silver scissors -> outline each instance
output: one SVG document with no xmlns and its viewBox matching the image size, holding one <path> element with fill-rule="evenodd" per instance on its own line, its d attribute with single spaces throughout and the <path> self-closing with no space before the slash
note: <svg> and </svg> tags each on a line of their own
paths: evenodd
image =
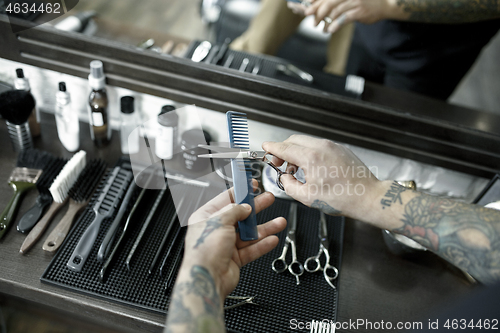
<svg viewBox="0 0 500 333">
<path fill-rule="evenodd" d="M 319 253 L 315 256 L 310 257 L 305 261 L 304 265 L 307 272 L 315 272 L 319 270 L 323 271 L 324 278 L 333 289 L 337 288 L 333 285 L 333 281 L 338 277 L 338 269 L 330 264 L 329 244 L 327 231 L 326 218 L 324 213 L 320 212 L 319 230 L 320 246 Z M 320 258 L 323 253 L 326 260 L 324 266 L 321 266 Z"/>
<path fill-rule="evenodd" d="M 304 272 L 304 267 L 297 259 L 295 236 L 297 224 L 297 206 L 296 202 L 291 202 L 290 209 L 288 219 L 290 224 L 284 247 L 281 256 L 272 262 L 272 269 L 277 273 L 282 273 L 288 268 L 289 272 L 296 277 L 297 285 L 301 284 L 300 283 L 299 278 Z M 292 261 L 289 266 L 286 262 L 286 255 L 290 244 L 292 249 Z"/>
<path fill-rule="evenodd" d="M 207 154 L 201 154 L 197 156 L 200 158 L 213 158 L 236 159 L 240 159 L 257 161 L 265 163 L 272 167 L 277 173 L 276 183 L 279 188 L 284 191 L 284 188 L 281 182 L 281 176 L 285 174 L 289 174 L 294 175 L 296 168 L 291 167 L 291 172 L 283 171 L 271 162 L 273 155 L 267 152 L 263 151 L 254 151 L 237 148 L 233 148 L 200 144 L 198 147 L 209 150 L 215 151 L 217 153 Z M 288 168 L 288 163 L 285 167 L 286 171 Z"/>
</svg>

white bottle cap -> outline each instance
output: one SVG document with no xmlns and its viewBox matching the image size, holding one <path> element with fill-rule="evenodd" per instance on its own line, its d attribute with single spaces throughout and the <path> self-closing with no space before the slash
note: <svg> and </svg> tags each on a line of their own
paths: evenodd
<svg viewBox="0 0 500 333">
<path fill-rule="evenodd" d="M 103 89 L 105 86 L 105 76 L 103 70 L 103 64 L 100 60 L 95 60 L 90 63 L 90 67 L 89 84 L 92 89 L 96 90 Z"/>
</svg>

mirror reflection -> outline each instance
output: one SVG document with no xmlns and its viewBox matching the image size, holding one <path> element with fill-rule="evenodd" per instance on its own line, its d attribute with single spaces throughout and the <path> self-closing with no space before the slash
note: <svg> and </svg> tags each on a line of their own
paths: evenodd
<svg viewBox="0 0 500 333">
<path fill-rule="evenodd" d="M 345 76 L 351 74 L 374 83 L 488 111 L 495 112 L 500 98 L 495 91 L 497 84 L 494 74 L 500 67 L 496 60 L 500 55 L 500 37 L 496 36 L 500 26 L 500 10 L 493 3 L 483 0 L 472 2 L 464 0 L 435 2 L 423 0 L 418 1 L 356 0 L 181 0 L 113 1 L 81 0 L 70 13 L 53 22 L 59 28 L 76 30 L 82 33 L 133 45 L 149 51 L 190 58 L 194 61 L 231 68 L 242 72 L 265 76 L 347 96 L 360 98 L 364 87 L 363 80 L 346 81 Z M 76 15 L 83 23 L 76 28 L 66 22 L 71 14 Z"/>
</svg>

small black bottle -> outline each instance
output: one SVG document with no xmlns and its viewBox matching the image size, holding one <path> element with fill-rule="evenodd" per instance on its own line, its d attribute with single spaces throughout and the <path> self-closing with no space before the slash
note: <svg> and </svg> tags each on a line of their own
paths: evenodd
<svg viewBox="0 0 500 333">
<path fill-rule="evenodd" d="M 92 90 L 89 97 L 89 104 L 90 108 L 89 113 L 89 121 L 91 133 L 91 137 L 95 145 L 99 147 L 108 144 L 111 138 L 111 128 L 108 119 L 108 99 L 105 87 L 105 78 L 103 70 L 103 65 L 101 61 L 95 60 L 90 63 L 89 84 Z"/>
</svg>

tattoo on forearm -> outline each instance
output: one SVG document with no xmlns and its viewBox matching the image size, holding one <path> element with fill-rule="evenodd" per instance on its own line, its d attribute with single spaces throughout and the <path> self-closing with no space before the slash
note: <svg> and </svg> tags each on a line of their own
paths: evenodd
<svg viewBox="0 0 500 333">
<path fill-rule="evenodd" d="M 500 5 L 498 0 L 478 0 L 474 1 L 468 0 L 397 0 L 397 5 L 401 7 L 404 11 L 410 14 L 409 20 L 414 21 L 432 23 L 460 23 L 480 21 L 495 18 L 500 16 Z"/>
<path fill-rule="evenodd" d="M 474 205 L 470 205 L 438 197 L 423 195 L 418 195 L 406 204 L 402 221 L 405 226 L 395 230 L 417 241 L 451 262 L 468 272 L 483 283 L 489 283 L 500 280 L 500 211 Z"/>
<path fill-rule="evenodd" d="M 220 222 L 220 218 L 217 217 L 209 219 L 206 223 L 206 226 L 204 230 L 198 239 L 195 245 L 194 244 L 194 248 L 196 248 L 203 243 L 206 238 L 215 230 L 221 227 L 222 223 Z"/>
<path fill-rule="evenodd" d="M 213 279 L 207 269 L 201 266 L 193 266 L 190 272 L 190 280 L 177 284 L 175 288 L 170 302 L 165 332 L 202 332 L 211 331 L 225 332 L 224 324 L 222 303 Z M 203 304 L 203 309 L 199 308 L 199 303 Z M 193 314 L 198 312 L 198 315 Z"/>
<path fill-rule="evenodd" d="M 403 204 L 401 196 L 401 193 L 405 192 L 407 189 L 396 182 L 394 181 L 391 185 L 389 189 L 381 200 L 382 208 L 385 209 L 385 207 L 390 207 L 392 203 L 396 203 L 399 202 L 399 204 Z"/>
<path fill-rule="evenodd" d="M 316 199 L 311 205 L 312 208 L 315 208 L 321 211 L 326 214 L 335 216 L 336 215 L 340 215 L 341 213 L 341 211 L 334 208 L 328 204 L 324 201 L 323 201 Z"/>
</svg>

